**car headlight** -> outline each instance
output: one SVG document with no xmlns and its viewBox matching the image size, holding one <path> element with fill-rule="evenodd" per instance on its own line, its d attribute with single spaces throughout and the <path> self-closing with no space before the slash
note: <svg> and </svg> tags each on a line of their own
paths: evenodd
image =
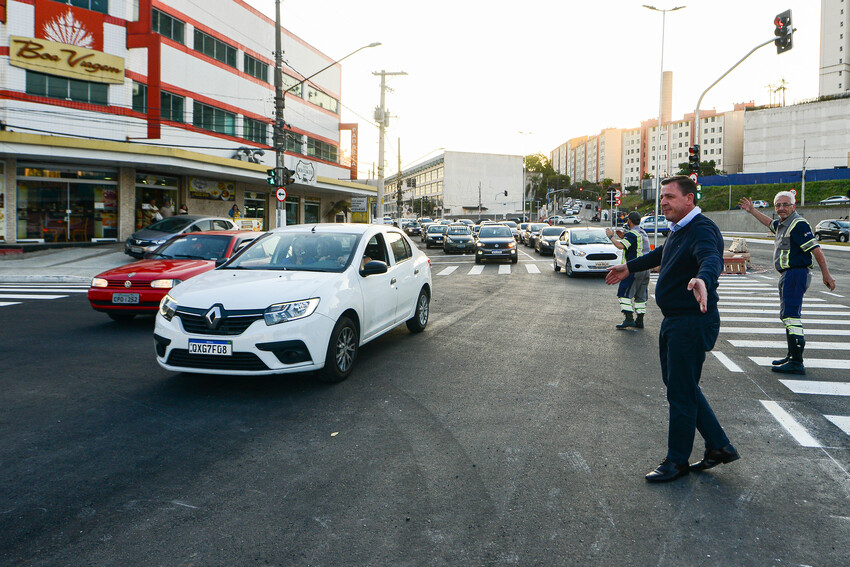
<svg viewBox="0 0 850 567">
<path fill-rule="evenodd" d="M 156 245 L 160 245 L 165 243 L 166 241 L 167 243 L 167 239 L 162 239 L 158 240 L 155 240 L 151 242 L 151 244 Z"/>
<path fill-rule="evenodd" d="M 264 320 L 268 326 L 308 317 L 315 311 L 319 304 L 319 298 L 308 299 L 271 305 L 264 311 Z"/>
<path fill-rule="evenodd" d="M 484 245 L 481 241 L 477 241 L 476 244 L 477 247 L 483 247 Z"/>
<path fill-rule="evenodd" d="M 571 249 L 571 251 L 572 255 L 581 257 L 586 256 L 586 252 L 582 250 L 576 249 Z"/>
<path fill-rule="evenodd" d="M 159 312 L 167 321 L 171 321 L 175 315 L 177 307 L 177 303 L 170 295 L 166 294 L 163 298 L 160 303 Z"/>
<path fill-rule="evenodd" d="M 157 280 L 153 280 L 150 284 L 152 288 L 165 289 L 170 289 L 182 282 L 178 279 L 159 279 Z"/>
<path fill-rule="evenodd" d="M 91 283 L 91 287 L 100 287 L 98 288 L 108 287 L 108 281 L 105 279 L 96 277 L 92 279 Z"/>
<path fill-rule="evenodd" d="M 510 242 L 506 244 L 509 249 L 511 248 L 515 248 L 516 246 L 516 242 Z"/>
</svg>

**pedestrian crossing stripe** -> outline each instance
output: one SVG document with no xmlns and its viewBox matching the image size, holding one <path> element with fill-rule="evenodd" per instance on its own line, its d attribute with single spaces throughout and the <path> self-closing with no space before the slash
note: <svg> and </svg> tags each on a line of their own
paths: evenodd
<svg viewBox="0 0 850 567">
<path fill-rule="evenodd" d="M 751 297 L 725 296 L 725 295 L 720 298 L 726 300 L 735 300 L 751 302 L 760 302 L 762 303 L 766 302 L 770 303 L 770 302 L 778 304 L 779 301 L 778 296 L 774 297 L 755 296 Z M 803 303 L 825 303 L 826 299 L 816 298 L 804 298 Z"/>
<path fill-rule="evenodd" d="M 527 263 L 523 265 L 525 265 L 526 269 L 529 274 L 537 274 L 541 273 L 538 267 L 534 264 L 529 264 Z"/>
<path fill-rule="evenodd" d="M 774 328 L 764 327 L 720 327 L 720 333 L 735 334 L 766 334 L 785 335 L 785 328 L 778 326 Z M 816 329 L 805 329 L 805 336 L 850 336 L 850 330 L 840 329 Z"/>
<path fill-rule="evenodd" d="M 778 322 L 778 318 L 760 317 L 742 317 L 730 316 L 728 317 L 721 317 L 722 321 L 729 322 L 765 323 Z M 802 321 L 803 325 L 850 325 L 850 322 L 841 320 L 825 319 L 803 319 Z"/>
<path fill-rule="evenodd" d="M 744 340 L 726 339 L 734 348 L 751 348 L 774 349 L 782 350 L 787 349 L 787 341 L 751 340 Z M 831 342 L 807 341 L 805 347 L 806 351 L 815 350 L 850 350 L 850 342 Z"/>
<path fill-rule="evenodd" d="M 499 264 L 499 269 L 498 273 L 501 275 L 511 274 L 511 266 L 506 264 L 501 264 L 500 266 Z"/>
<path fill-rule="evenodd" d="M 0 299 L 56 299 L 68 297 L 67 295 L 46 295 L 24 294 L 4 294 L 0 293 Z"/>
<path fill-rule="evenodd" d="M 36 287 L 4 287 L 0 286 L 0 293 L 13 292 L 37 292 L 82 293 L 87 293 L 89 286 L 76 288 L 64 287 L 44 287 L 40 286 Z"/>
<path fill-rule="evenodd" d="M 785 379 L 778 380 L 794 393 L 801 394 L 829 395 L 846 397 L 850 395 L 850 383 L 846 382 L 835 382 Z M 804 362 L 808 367 L 809 361 L 808 359 Z"/>
<path fill-rule="evenodd" d="M 845 416 L 825 415 L 825 417 L 835 425 L 841 429 L 844 433 L 850 435 L 850 416 Z"/>
<path fill-rule="evenodd" d="M 775 309 L 764 309 L 732 308 L 724 307 L 719 309 L 720 314 L 727 313 L 758 314 L 765 314 L 778 315 L 778 311 Z M 806 315 L 812 316 L 816 315 L 821 316 L 840 316 L 845 317 L 850 316 L 850 311 L 816 311 L 806 310 Z"/>
<path fill-rule="evenodd" d="M 723 298 L 718 302 L 718 306 L 728 306 L 739 307 L 742 305 L 741 301 L 756 301 L 759 303 L 748 305 L 751 307 L 769 307 L 774 306 L 777 308 L 774 312 L 778 313 L 779 301 L 764 301 L 757 298 L 741 298 L 737 301 L 726 300 L 727 298 Z M 808 306 L 813 309 L 847 309 L 847 306 L 834 304 L 828 304 L 816 303 L 818 304 Z M 806 309 L 806 313 L 808 313 L 808 309 Z M 804 301 L 804 305 L 806 305 L 805 300 Z"/>
<path fill-rule="evenodd" d="M 2 307 L 14 305 L 18 305 L 21 303 L 19 302 L 0 302 L 0 307 Z"/>
<path fill-rule="evenodd" d="M 838 370 L 845 370 L 850 369 L 850 360 L 844 359 L 823 359 L 806 357 L 804 362 L 805 367 L 813 369 L 816 368 Z M 772 366 L 772 357 L 748 357 L 755 363 L 760 366 Z M 848 389 L 846 394 L 837 394 L 840 395 L 846 395 L 850 396 L 850 384 L 846 384 Z M 809 329 L 805 333 L 810 334 Z"/>
<path fill-rule="evenodd" d="M 723 353 L 718 351 L 712 350 L 712 354 L 731 372 L 740 373 L 744 371 L 727 356 Z"/>
<path fill-rule="evenodd" d="M 817 440 L 786 411 L 775 401 L 761 400 L 762 404 L 788 433 L 803 447 L 818 448 L 823 447 Z"/>
<path fill-rule="evenodd" d="M 448 266 L 436 275 L 440 276 L 446 276 L 451 274 L 458 269 L 458 266 Z"/>
<path fill-rule="evenodd" d="M 477 265 L 472 267 L 468 273 L 468 275 L 479 275 L 483 272 L 484 268 L 485 267 L 481 265 Z"/>
</svg>

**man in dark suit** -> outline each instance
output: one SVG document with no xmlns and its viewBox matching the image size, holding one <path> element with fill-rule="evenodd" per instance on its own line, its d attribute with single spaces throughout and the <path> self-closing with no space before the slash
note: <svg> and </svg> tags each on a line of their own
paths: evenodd
<svg viewBox="0 0 850 567">
<path fill-rule="evenodd" d="M 610 268 L 605 282 L 610 285 L 620 282 L 630 274 L 661 266 L 656 287 L 656 301 L 664 316 L 659 335 L 659 349 L 662 378 L 666 386 L 669 410 L 668 451 L 666 457 L 656 469 L 645 476 L 648 482 L 667 482 L 688 474 L 692 470 L 701 471 L 739 458 L 698 385 L 707 350 L 712 350 L 718 336 L 720 324 L 717 289 L 719 276 L 723 269 L 723 240 L 717 225 L 701 213 L 696 204 L 696 184 L 686 176 L 675 176 L 662 181 L 660 197 L 661 211 L 672 226 L 666 242 L 651 252 L 626 263 Z M 697 429 L 705 440 L 706 449 L 702 461 L 688 465 Z"/>
</svg>

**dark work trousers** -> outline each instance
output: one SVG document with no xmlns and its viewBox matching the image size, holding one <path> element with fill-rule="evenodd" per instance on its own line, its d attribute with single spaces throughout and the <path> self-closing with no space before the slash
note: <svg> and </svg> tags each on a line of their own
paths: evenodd
<svg viewBox="0 0 850 567">
<path fill-rule="evenodd" d="M 686 464 L 692 451 L 696 429 L 700 432 L 708 449 L 719 449 L 729 444 L 727 437 L 699 386 L 702 368 L 707 351 L 712 349 L 719 334 L 720 320 L 718 311 L 705 314 L 665 317 L 661 325 L 659 341 L 659 349 L 662 378 L 667 388 L 667 397 L 669 405 L 668 459 L 676 464 Z"/>
</svg>

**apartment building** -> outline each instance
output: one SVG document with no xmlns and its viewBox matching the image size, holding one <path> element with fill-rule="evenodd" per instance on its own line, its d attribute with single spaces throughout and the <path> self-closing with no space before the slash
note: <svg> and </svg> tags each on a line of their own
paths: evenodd
<svg viewBox="0 0 850 567">
<path fill-rule="evenodd" d="M 819 78 L 819 96 L 823 97 L 828 96 L 843 95 L 850 91 L 850 64 L 844 62 L 850 49 L 850 36 L 847 36 L 850 23 L 847 2 L 843 0 L 821 0 L 820 53 Z"/>
</svg>

